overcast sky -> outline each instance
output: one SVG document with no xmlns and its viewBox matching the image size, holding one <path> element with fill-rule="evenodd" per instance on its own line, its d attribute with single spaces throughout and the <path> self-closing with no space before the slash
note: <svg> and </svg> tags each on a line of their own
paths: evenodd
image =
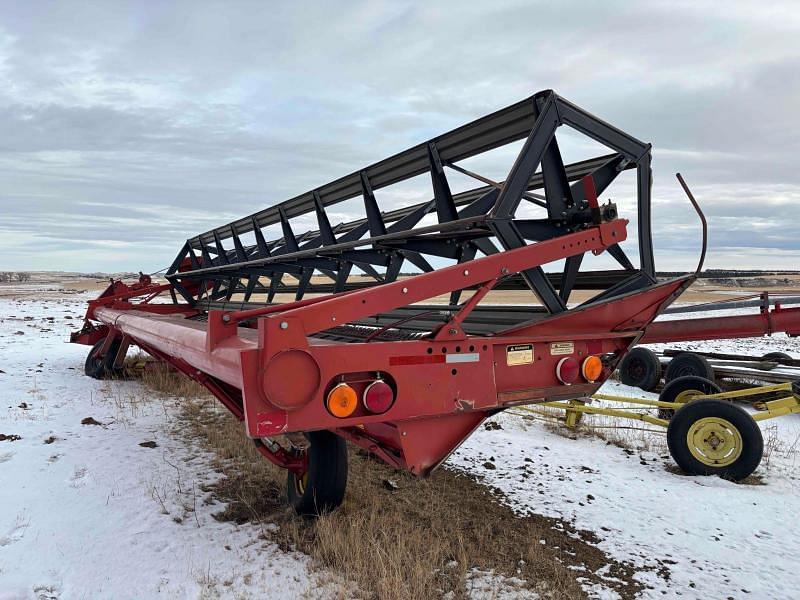
<svg viewBox="0 0 800 600">
<path fill-rule="evenodd" d="M 0 7 L 0 269 L 154 271 L 169 264 L 185 238 L 300 193 L 548 87 L 654 146 L 654 231 L 658 269 L 693 268 L 700 229 L 673 175 L 681 170 L 707 212 L 711 228 L 709 267 L 799 268 L 800 245 L 800 5 L 796 2 L 453 2 L 319 2 L 191 2 L 15 2 Z M 424 198 L 426 190 L 410 188 L 377 197 L 387 207 Z M 350 205 L 340 207 L 332 221 L 357 216 Z M 624 205 L 626 191 L 608 193 Z"/>
</svg>

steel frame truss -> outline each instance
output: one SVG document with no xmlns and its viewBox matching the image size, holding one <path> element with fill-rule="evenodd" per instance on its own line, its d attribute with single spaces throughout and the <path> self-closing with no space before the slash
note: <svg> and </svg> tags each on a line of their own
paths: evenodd
<svg viewBox="0 0 800 600">
<path fill-rule="evenodd" d="M 202 310 L 221 306 L 236 296 L 246 303 L 272 303 L 277 293 L 292 292 L 298 301 L 308 293 L 335 293 L 396 281 L 406 260 L 424 273 L 435 270 L 430 261 L 438 257 L 462 263 L 499 252 L 496 240 L 505 251 L 571 233 L 617 217 L 615 205 L 599 205 L 598 197 L 624 169 L 637 169 L 639 269 L 635 268 L 618 244 L 607 249 L 622 269 L 598 274 L 580 272 L 584 253 L 568 258 L 561 273 L 547 275 L 539 266 L 498 282 L 497 288 L 530 288 L 550 315 L 564 311 L 572 291 L 580 286 L 604 289 L 598 298 L 608 299 L 655 283 L 650 223 L 651 156 L 650 147 L 548 90 L 299 196 L 187 240 L 166 273 L 169 281 L 190 305 Z M 431 176 L 432 200 L 382 213 L 374 192 L 427 172 Z M 524 138 L 525 142 L 505 180 L 497 183 L 456 163 Z M 564 124 L 611 149 L 613 153 L 565 166 L 556 138 L 557 129 Z M 327 211 L 333 205 L 360 196 L 364 203 L 364 218 L 332 226 Z M 448 168 L 486 184 L 453 195 L 447 177 Z M 525 200 L 546 209 L 546 217 L 537 219 L 516 218 L 519 206 Z M 289 220 L 314 212 L 318 228 L 297 234 Z M 280 223 L 282 236 L 266 240 L 264 228 Z M 361 282 L 347 280 L 356 267 L 375 281 Z M 329 277 L 330 284 L 312 283 L 315 273 Z M 460 290 L 450 294 L 450 305 L 458 305 Z M 252 232 L 255 243 L 244 244 L 241 236 Z M 435 225 L 420 224 L 427 215 L 435 215 Z M 283 280 L 287 274 L 297 281 L 293 285 Z"/>
</svg>

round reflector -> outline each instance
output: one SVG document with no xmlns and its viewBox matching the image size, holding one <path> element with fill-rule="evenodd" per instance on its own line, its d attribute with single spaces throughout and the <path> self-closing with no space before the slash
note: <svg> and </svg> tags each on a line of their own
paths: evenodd
<svg viewBox="0 0 800 600">
<path fill-rule="evenodd" d="M 329 393 L 327 397 L 327 407 L 331 414 L 339 418 L 346 418 L 353 414 L 357 406 L 357 395 L 354 389 L 345 383 L 340 383 L 333 388 Z"/>
<path fill-rule="evenodd" d="M 367 410 L 375 414 L 380 414 L 386 412 L 392 406 L 394 399 L 393 389 L 383 380 L 376 380 L 369 385 L 365 390 L 363 394 L 363 403 Z"/>
<path fill-rule="evenodd" d="M 590 355 L 584 359 L 581 370 L 583 377 L 589 382 L 595 382 L 601 377 L 603 370 L 603 365 L 601 360 L 598 356 Z"/>
<path fill-rule="evenodd" d="M 560 360 L 556 368 L 556 374 L 559 380 L 564 384 L 569 385 L 577 381 L 580 373 L 580 366 L 577 360 L 572 357 L 565 357 Z"/>
</svg>

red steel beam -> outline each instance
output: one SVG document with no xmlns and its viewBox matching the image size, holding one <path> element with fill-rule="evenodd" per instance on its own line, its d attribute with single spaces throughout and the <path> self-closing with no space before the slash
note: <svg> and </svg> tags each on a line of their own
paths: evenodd
<svg viewBox="0 0 800 600">
<path fill-rule="evenodd" d="M 638 343 L 643 344 L 737 338 L 758 337 L 776 332 L 785 332 L 793 336 L 800 335 L 800 308 L 785 309 L 777 307 L 771 311 L 758 314 L 689 319 L 667 320 L 651 323 Z"/>
<path fill-rule="evenodd" d="M 206 323 L 189 321 L 182 316 L 168 315 L 157 315 L 143 311 L 127 310 L 100 307 L 95 310 L 95 318 L 146 346 L 169 356 L 181 359 L 196 369 L 242 389 L 242 373 L 240 355 L 241 351 L 258 349 L 257 331 L 239 328 L 238 335 L 231 336 L 218 345 L 209 347 Z"/>
</svg>

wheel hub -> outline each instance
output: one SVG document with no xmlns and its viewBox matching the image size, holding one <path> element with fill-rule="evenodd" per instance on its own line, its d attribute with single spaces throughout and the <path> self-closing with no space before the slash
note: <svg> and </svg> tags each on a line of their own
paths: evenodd
<svg viewBox="0 0 800 600">
<path fill-rule="evenodd" d="M 635 360 L 630 362 L 629 371 L 634 377 L 639 379 L 644 377 L 646 371 L 646 367 L 643 361 Z"/>
<path fill-rule="evenodd" d="M 684 404 L 690 401 L 696 396 L 703 395 L 703 391 L 691 389 L 679 393 L 675 398 L 674 402 Z"/>
<path fill-rule="evenodd" d="M 741 456 L 743 445 L 741 434 L 735 426 L 725 419 L 717 417 L 705 417 L 692 424 L 687 434 L 687 444 L 693 456 L 705 465 L 717 467 L 724 467 L 733 463 Z"/>
</svg>

